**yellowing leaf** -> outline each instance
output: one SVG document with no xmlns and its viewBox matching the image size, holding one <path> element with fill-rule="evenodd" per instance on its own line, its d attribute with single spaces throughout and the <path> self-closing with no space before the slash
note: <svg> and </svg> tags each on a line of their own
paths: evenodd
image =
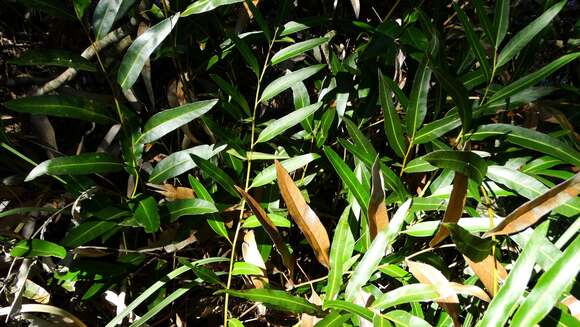
<svg viewBox="0 0 580 327">
<path fill-rule="evenodd" d="M 468 180 L 467 176 L 460 173 L 456 172 L 453 183 L 453 187 L 445 214 L 442 223 L 457 223 L 459 220 L 463 212 L 466 197 Z M 429 244 L 430 247 L 434 247 L 446 238 L 449 234 L 447 228 L 441 225 L 438 231 Z"/>
<path fill-rule="evenodd" d="M 441 296 L 438 302 L 445 303 L 458 303 L 459 300 L 454 289 L 449 281 L 439 270 L 428 264 L 406 260 L 408 266 L 410 271 L 417 280 L 421 283 L 434 286 Z"/>
<path fill-rule="evenodd" d="M 380 168 L 380 162 L 377 156 L 372 168 L 372 182 L 371 195 L 368 207 L 368 211 L 369 227 L 372 241 L 379 231 L 387 228 L 388 222 L 388 215 L 385 203 L 385 195 L 383 177 Z"/>
</svg>

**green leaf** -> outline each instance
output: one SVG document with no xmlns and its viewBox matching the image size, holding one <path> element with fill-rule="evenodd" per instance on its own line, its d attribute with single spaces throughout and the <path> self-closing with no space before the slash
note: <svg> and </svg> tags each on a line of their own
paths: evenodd
<svg viewBox="0 0 580 327">
<path fill-rule="evenodd" d="M 281 227 L 290 228 L 291 226 L 291 222 L 286 217 L 282 216 L 276 214 L 268 213 L 268 217 L 271 218 L 273 224 L 277 227 Z M 258 219 L 255 215 L 252 215 L 244 220 L 244 222 L 242 226 L 244 228 L 255 228 L 260 227 L 262 226 Z"/>
<path fill-rule="evenodd" d="M 331 309 L 345 311 L 354 314 L 371 322 L 373 321 L 373 317 L 374 313 L 370 310 L 366 308 L 356 304 L 347 301 L 337 300 L 326 300 L 323 304 L 323 309 Z"/>
<path fill-rule="evenodd" d="M 84 14 L 86 10 L 90 5 L 91 4 L 91 0 L 73 0 L 73 5 L 78 19 L 81 20 L 84 16 Z"/>
<path fill-rule="evenodd" d="M 183 216 L 203 215 L 211 213 L 214 213 L 218 211 L 213 203 L 199 198 L 193 199 L 185 199 L 168 202 L 167 205 L 172 222 Z"/>
<path fill-rule="evenodd" d="M 240 291 L 232 290 L 222 291 L 226 292 L 232 296 L 246 299 L 255 302 L 260 302 L 269 307 L 282 311 L 296 313 L 304 313 L 312 315 L 319 315 L 321 312 L 320 308 L 301 297 L 289 295 L 287 292 L 278 290 L 266 289 L 249 289 Z"/>
<path fill-rule="evenodd" d="M 250 108 L 248 103 L 244 97 L 239 91 L 238 89 L 228 82 L 217 75 L 213 74 L 210 74 L 210 78 L 238 104 L 243 109 L 245 113 L 249 116 L 251 115 Z"/>
<path fill-rule="evenodd" d="M 328 281 L 326 287 L 326 299 L 333 300 L 338 294 L 343 283 L 342 277 L 344 272 L 345 263 L 351 258 L 354 248 L 355 240 L 349 225 L 349 215 L 351 207 L 347 206 L 344 210 L 339 220 L 333 238 L 330 253 L 330 264 L 328 276 Z"/>
<path fill-rule="evenodd" d="M 285 61 L 291 58 L 301 55 L 301 54 L 321 45 L 329 41 L 331 39 L 326 37 L 322 37 L 320 38 L 315 38 L 300 42 L 289 46 L 279 51 L 272 56 L 271 63 L 273 65 L 275 65 Z"/>
<path fill-rule="evenodd" d="M 480 23 L 485 34 L 492 44 L 494 39 L 493 35 L 491 23 L 488 16 L 487 12 L 484 6 L 483 5 L 482 0 L 474 0 L 473 5 L 474 5 L 479 22 Z"/>
<path fill-rule="evenodd" d="M 494 37 L 493 44 L 496 49 L 498 49 L 501 43 L 507 34 L 509 22 L 510 6 L 510 0 L 497 0 L 495 8 L 495 13 L 493 25 L 494 25 Z"/>
<path fill-rule="evenodd" d="M 503 138 L 507 141 L 514 144 L 558 158 L 573 165 L 580 166 L 580 153 L 561 141 L 549 135 L 533 130 L 508 124 L 491 124 L 478 127 L 476 132 L 471 135 L 471 139 L 477 141 L 492 137 Z"/>
<path fill-rule="evenodd" d="M 318 154 L 310 153 L 308 154 L 302 155 L 287 159 L 280 162 L 287 172 L 291 173 L 307 165 L 311 162 L 321 157 Z M 276 174 L 275 165 L 273 164 L 263 170 L 255 176 L 250 187 L 251 188 L 262 186 L 270 183 L 276 179 Z"/>
<path fill-rule="evenodd" d="M 94 11 L 93 16 L 93 27 L 96 39 L 97 40 L 101 39 L 110 31 L 119 9 L 123 0 L 100 0 L 97 4 Z"/>
<path fill-rule="evenodd" d="M 371 142 L 360 130 L 357 125 L 347 118 L 343 117 L 347 128 L 347 132 L 354 142 L 355 146 L 365 153 L 365 155 L 373 159 L 377 157 L 377 153 L 373 146 Z"/>
<path fill-rule="evenodd" d="M 57 257 L 63 259 L 66 257 L 66 249 L 60 245 L 47 241 L 39 239 L 32 239 L 30 240 L 23 240 L 19 242 L 14 246 L 10 252 L 10 255 L 14 257 L 35 257 L 39 256 L 43 257 L 48 256 L 52 256 Z"/>
<path fill-rule="evenodd" d="M 485 51 L 481 44 L 479 39 L 469 18 L 457 3 L 453 2 L 453 7 L 464 29 L 467 40 L 471 48 L 476 56 L 485 76 L 485 80 L 491 80 L 492 71 L 489 63 L 487 59 Z"/>
<path fill-rule="evenodd" d="M 262 102 L 270 100 L 296 83 L 304 80 L 314 75 L 326 66 L 323 64 L 319 64 L 317 65 L 309 66 L 287 74 L 275 80 L 268 85 L 263 91 L 259 100 L 259 102 Z"/>
<path fill-rule="evenodd" d="M 159 139 L 165 135 L 182 126 L 201 116 L 210 110 L 218 102 L 217 98 L 212 100 L 207 100 L 190 103 L 175 108 L 162 111 L 154 115 L 145 123 L 143 132 L 137 141 L 142 144 L 152 142 Z"/>
<path fill-rule="evenodd" d="M 9 101 L 3 104 L 9 109 L 18 112 L 24 113 L 37 114 L 82 120 L 106 124 L 116 123 L 115 119 L 111 117 L 111 112 L 107 109 L 108 105 L 101 103 L 82 97 L 59 95 L 44 95 L 42 96 L 33 96 Z"/>
<path fill-rule="evenodd" d="M 459 224 L 444 223 L 443 226 L 447 228 L 451 235 L 451 237 L 459 252 L 463 254 L 475 262 L 479 262 L 486 258 L 491 252 L 493 243 L 490 237 L 483 239 L 472 234 L 458 225 Z"/>
<path fill-rule="evenodd" d="M 243 323 L 237 319 L 233 318 L 229 318 L 231 319 L 228 319 L 228 326 L 231 327 L 244 327 Z"/>
<path fill-rule="evenodd" d="M 536 284 L 523 303 L 515 313 L 512 320 L 512 325 L 517 326 L 534 326 L 543 319 L 557 303 L 562 293 L 568 289 L 574 282 L 576 276 L 580 270 L 578 263 L 580 260 L 580 234 L 564 251 L 562 256 L 539 278 Z"/>
<path fill-rule="evenodd" d="M 323 114 L 320 123 L 319 127 L 316 133 L 316 143 L 317 147 L 323 146 L 325 142 L 329 135 L 330 129 L 332 126 L 334 119 L 336 115 L 336 110 L 333 108 L 328 108 Z"/>
<path fill-rule="evenodd" d="M 497 63 L 497 67 L 501 67 L 510 61 L 515 56 L 534 38 L 553 20 L 564 7 L 567 1 L 565 0 L 557 3 L 544 12 L 544 13 L 529 24 L 515 35 L 502 49 L 498 57 Z"/>
<path fill-rule="evenodd" d="M 191 157 L 202 171 L 207 174 L 221 186 L 223 187 L 223 189 L 236 198 L 239 198 L 239 194 L 234 187 L 236 184 L 223 170 L 218 167 L 214 165 L 209 161 L 199 157 L 192 155 Z"/>
<path fill-rule="evenodd" d="M 234 265 L 232 272 L 232 275 L 238 276 L 239 275 L 262 275 L 263 273 L 263 269 L 253 264 L 246 262 L 235 262 Z"/>
<path fill-rule="evenodd" d="M 77 247 L 91 241 L 109 231 L 118 225 L 114 222 L 108 221 L 100 221 L 89 221 L 82 223 L 76 227 L 71 230 L 61 242 L 62 245 L 66 247 L 73 248 Z"/>
<path fill-rule="evenodd" d="M 424 221 L 409 226 L 406 230 L 401 232 L 414 237 L 428 237 L 433 235 L 438 228 L 439 225 L 439 221 Z M 489 218 L 474 218 L 461 218 L 458 223 L 461 227 L 470 232 L 484 232 L 492 228 Z M 413 205 L 418 205 L 420 199 L 429 199 L 439 201 L 435 203 L 441 202 L 441 199 L 424 198 L 416 198 Z M 503 219 L 495 217 L 494 220 L 495 225 L 499 224 Z M 444 210 L 444 206 L 439 209 Z"/>
<path fill-rule="evenodd" d="M 407 131 L 413 143 L 416 130 L 421 126 L 426 116 L 427 110 L 427 99 L 431 75 L 431 71 L 427 64 L 427 57 L 425 56 L 419 65 L 413 82 L 413 86 L 407 109 L 406 116 Z"/>
<path fill-rule="evenodd" d="M 294 111 L 274 121 L 269 123 L 267 127 L 261 131 L 255 143 L 267 142 L 272 139 L 281 134 L 290 128 L 298 124 L 311 115 L 322 106 L 322 101 Z"/>
<path fill-rule="evenodd" d="M 8 63 L 18 65 L 41 65 L 50 66 L 69 67 L 77 70 L 81 70 L 93 72 L 97 71 L 97 67 L 93 63 L 81 56 L 73 52 L 64 50 L 54 49 L 34 49 L 22 54 L 19 58 L 8 60 Z"/>
<path fill-rule="evenodd" d="M 137 208 L 134 213 L 134 217 L 137 222 L 144 227 L 146 233 L 152 233 L 158 231 L 160 226 L 160 218 L 158 210 L 157 203 L 153 197 L 147 197 L 139 202 Z"/>
<path fill-rule="evenodd" d="M 487 164 L 485 160 L 473 152 L 463 151 L 441 150 L 440 150 L 429 153 L 422 157 L 425 161 L 434 166 L 441 168 L 451 169 L 455 171 L 463 174 L 474 180 L 477 184 L 481 184 L 486 174 Z"/>
<path fill-rule="evenodd" d="M 193 154 L 204 159 L 208 160 L 219 153 L 224 150 L 227 145 L 220 146 L 214 149 L 214 144 L 210 145 L 200 145 L 184 150 L 175 152 L 168 156 L 158 163 L 150 173 L 149 182 L 158 184 L 163 182 L 165 180 L 178 176 L 196 167 L 195 163 L 191 158 L 191 154 Z"/>
<path fill-rule="evenodd" d="M 383 109 L 385 133 L 390 146 L 397 155 L 402 158 L 405 154 L 405 139 L 404 139 L 402 127 L 400 119 L 395 109 L 391 95 L 392 91 L 389 85 L 386 81 L 389 78 L 383 75 L 379 69 L 379 96 L 381 105 Z"/>
<path fill-rule="evenodd" d="M 344 323 L 350 319 L 352 315 L 348 314 L 341 314 L 340 312 L 334 311 L 329 314 L 323 319 L 318 322 L 315 326 L 316 327 L 340 327 L 344 326 Z"/>
<path fill-rule="evenodd" d="M 323 151 L 345 185 L 352 193 L 364 213 L 368 212 L 367 211 L 367 205 L 369 201 L 370 197 L 369 193 L 358 180 L 354 174 L 347 165 L 338 155 L 333 149 L 327 146 L 324 146 Z"/>
<path fill-rule="evenodd" d="M 179 288 L 167 296 L 162 300 L 156 304 L 150 309 L 141 317 L 131 324 L 130 327 L 136 327 L 140 326 L 144 324 L 153 317 L 166 307 L 174 302 L 196 285 L 194 284 L 189 284 Z"/>
<path fill-rule="evenodd" d="M 500 327 L 505 325 L 508 319 L 516 308 L 520 298 L 524 293 L 533 271 L 541 246 L 541 240 L 544 239 L 549 225 L 545 222 L 536 229 L 518 257 L 506 280 L 490 303 L 482 319 L 477 326 L 496 326 Z"/>
<path fill-rule="evenodd" d="M 437 170 L 437 167 L 433 166 L 422 157 L 420 157 L 412 160 L 408 162 L 404 169 L 405 174 L 406 173 L 412 173 L 427 172 Z"/>
<path fill-rule="evenodd" d="M 353 301 L 361 290 L 361 289 L 368 281 L 377 268 L 389 245 L 395 238 L 398 235 L 411 204 L 411 200 L 406 200 L 399 208 L 392 219 L 390 221 L 387 228 L 380 231 L 374 239 L 354 271 L 351 278 L 346 287 L 345 294 L 345 299 L 348 301 Z"/>
<path fill-rule="evenodd" d="M 179 14 L 176 14 L 162 21 L 149 29 L 139 36 L 131 45 L 128 49 L 121 62 L 117 76 L 117 81 L 123 90 L 129 90 L 136 81 L 145 63 L 153 52 L 169 34 L 179 19 Z"/>
<path fill-rule="evenodd" d="M 434 286 L 426 284 L 412 284 L 408 285 L 405 285 L 383 294 L 375 299 L 370 308 L 383 310 L 400 304 L 435 300 L 440 297 L 440 295 Z"/>
<path fill-rule="evenodd" d="M 402 310 L 394 310 L 382 315 L 387 319 L 395 323 L 399 327 L 430 327 L 431 325 L 424 320 L 412 314 Z"/>
<path fill-rule="evenodd" d="M 55 175 L 83 175 L 95 173 L 105 173 L 118 171 L 122 170 L 123 166 L 119 161 L 109 154 L 103 153 L 87 153 L 74 156 L 59 157 L 47 160 L 39 164 L 33 169 L 30 172 L 25 179 L 25 181 L 30 181 L 38 177 L 46 174 Z"/>
<path fill-rule="evenodd" d="M 270 30 L 266 21 L 263 16 L 254 3 L 253 0 L 245 0 L 246 9 L 249 9 L 252 15 L 254 20 L 258 25 L 264 34 L 266 40 L 270 45 L 272 42 L 272 36 Z"/>
<path fill-rule="evenodd" d="M 521 168 L 522 173 L 531 174 L 537 173 L 546 169 L 552 168 L 553 167 L 564 163 L 560 159 L 554 158 L 550 156 L 543 156 L 533 160 L 522 167 Z"/>
<path fill-rule="evenodd" d="M 1 211 L 0 214 L 0 218 L 2 218 L 14 215 L 23 215 L 28 213 L 43 212 L 52 213 L 57 211 L 59 210 L 51 207 L 18 207 L 20 208 L 15 208 L 7 210 Z"/>
<path fill-rule="evenodd" d="M 232 38 L 235 44 L 237 50 L 238 50 L 257 78 L 259 78 L 260 74 L 260 66 L 257 59 L 252 51 L 247 44 L 244 39 L 234 35 Z"/>
<path fill-rule="evenodd" d="M 296 33 L 310 28 L 316 26 L 320 25 L 328 21 L 330 18 L 323 16 L 314 16 L 312 17 L 302 18 L 295 21 L 291 21 L 285 24 L 284 25 L 279 35 L 281 37 Z"/>
<path fill-rule="evenodd" d="M 207 219 L 208 224 L 212 229 L 217 234 L 229 240 L 228 233 L 227 229 L 223 220 L 216 214 L 210 214 Z M 210 194 L 207 190 L 197 179 L 190 175 L 189 174 L 188 179 L 190 184 L 194 192 L 199 199 L 205 200 L 213 204 L 214 201 Z"/>
<path fill-rule="evenodd" d="M 185 17 L 193 14 L 197 14 L 207 12 L 213 10 L 218 7 L 222 6 L 227 5 L 243 2 L 243 0 L 198 0 L 187 7 L 185 11 L 184 10 L 180 17 Z"/>
</svg>

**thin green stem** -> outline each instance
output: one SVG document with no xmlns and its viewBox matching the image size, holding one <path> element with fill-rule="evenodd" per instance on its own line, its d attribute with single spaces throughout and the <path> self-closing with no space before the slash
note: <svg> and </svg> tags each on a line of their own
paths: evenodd
<svg viewBox="0 0 580 327">
<path fill-rule="evenodd" d="M 406 152 L 404 156 L 402 165 L 400 173 L 400 176 L 402 176 L 408 160 L 408 157 L 414 144 L 412 139 L 411 141 Z"/>
</svg>

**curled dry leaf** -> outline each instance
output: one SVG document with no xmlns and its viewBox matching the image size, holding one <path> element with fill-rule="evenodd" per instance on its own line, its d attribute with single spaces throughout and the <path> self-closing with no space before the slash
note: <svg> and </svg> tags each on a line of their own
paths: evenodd
<svg viewBox="0 0 580 327">
<path fill-rule="evenodd" d="M 479 278 L 489 293 L 492 297 L 496 294 L 498 290 L 497 283 L 500 281 L 504 281 L 507 277 L 507 272 L 501 263 L 494 258 L 493 256 L 489 255 L 484 260 L 477 262 L 472 261 L 466 256 L 463 257 L 469 266 Z"/>
<path fill-rule="evenodd" d="M 308 313 L 304 313 L 301 315 L 300 324 L 298 324 L 302 327 L 312 327 L 316 325 L 323 318 L 319 318 L 315 316 L 307 314 Z M 318 294 L 314 291 L 313 290 L 312 294 L 308 300 L 311 303 L 320 306 L 322 306 L 322 301 Z"/>
<path fill-rule="evenodd" d="M 516 233 L 525 229 L 539 221 L 542 216 L 577 196 L 580 192 L 580 173 L 577 173 L 575 176 L 560 184 L 554 187 L 545 193 L 534 199 L 523 204 L 510 214 L 497 226 L 484 234 L 484 238 L 495 235 L 506 235 Z"/>
<path fill-rule="evenodd" d="M 372 167 L 372 181 L 371 196 L 369 201 L 368 210 L 369 227 L 372 241 L 379 231 L 388 227 L 388 215 L 385 203 L 385 198 L 384 183 L 382 173 L 380 169 L 380 162 L 377 156 Z"/>
<path fill-rule="evenodd" d="M 290 253 L 277 228 L 265 211 L 256 200 L 241 188 L 235 185 L 235 187 L 238 192 L 247 202 L 262 226 L 273 242 L 282 258 L 284 265 L 288 268 L 290 275 L 290 279 L 292 279 L 295 263 L 295 259 Z"/>
<path fill-rule="evenodd" d="M 477 286 L 473 285 L 467 285 L 461 284 L 454 282 L 450 282 L 450 284 L 454 291 L 459 294 L 468 295 L 474 296 L 484 301 L 489 302 L 491 300 L 489 296 L 484 290 Z"/>
<path fill-rule="evenodd" d="M 299 189 L 282 165 L 276 160 L 275 162 L 277 175 L 278 187 L 291 216 L 305 236 L 310 245 L 313 249 L 318 260 L 321 264 L 328 268 L 329 266 L 329 255 L 330 243 L 327 231 L 316 214 L 307 204 Z"/>
<path fill-rule="evenodd" d="M 155 192 L 156 192 L 162 195 L 169 201 L 181 200 L 186 199 L 190 199 L 194 198 L 194 193 L 191 188 L 183 187 L 176 187 L 170 184 L 159 185 L 148 183 L 147 185 L 153 188 Z"/>
<path fill-rule="evenodd" d="M 449 201 L 442 223 L 457 223 L 462 215 L 465 203 L 468 183 L 468 177 L 456 171 L 453 182 L 453 186 Z M 450 235 L 446 227 L 440 225 L 439 229 L 429 244 L 430 247 L 434 247 Z"/>
</svg>

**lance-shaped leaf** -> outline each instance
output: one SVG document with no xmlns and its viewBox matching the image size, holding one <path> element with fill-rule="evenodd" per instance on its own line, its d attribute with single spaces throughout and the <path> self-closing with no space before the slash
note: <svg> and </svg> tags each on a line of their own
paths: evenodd
<svg viewBox="0 0 580 327">
<path fill-rule="evenodd" d="M 444 303 L 458 303 L 459 300 L 456 294 L 448 279 L 438 270 L 432 266 L 427 264 L 408 260 L 406 260 L 409 270 L 418 281 L 425 284 L 434 286 L 437 290 L 441 297 L 437 302 Z"/>
<path fill-rule="evenodd" d="M 290 88 L 296 83 L 304 80 L 312 76 L 324 68 L 326 66 L 323 64 L 319 64 L 300 69 L 296 71 L 287 74 L 277 79 L 272 82 L 265 88 L 260 97 L 259 102 L 267 101 L 273 98 L 282 92 Z"/>
<path fill-rule="evenodd" d="M 580 270 L 578 263 L 580 260 L 580 234 L 564 251 L 562 255 L 538 280 L 536 284 L 523 303 L 515 313 L 512 320 L 512 325 L 517 326 L 534 326 L 544 318 L 558 301 L 562 293 L 567 290 L 574 282 L 576 276 Z"/>
<path fill-rule="evenodd" d="M 451 285 L 454 290 L 457 294 L 467 295 L 476 297 L 484 301 L 488 302 L 491 300 L 489 296 L 484 290 L 477 286 L 473 285 L 466 285 L 454 282 L 450 282 Z"/>
<path fill-rule="evenodd" d="M 172 222 L 183 216 L 206 215 L 206 214 L 215 213 L 218 211 L 214 204 L 212 202 L 198 198 L 194 199 L 185 199 L 171 202 L 167 202 L 167 208 L 168 208 L 170 217 Z"/>
<path fill-rule="evenodd" d="M 461 218 L 458 223 L 461 227 L 470 232 L 484 232 L 496 225 L 504 219 L 500 218 L 494 218 L 494 225 L 491 224 L 489 217 L 470 217 L 468 218 Z M 438 230 L 439 221 L 422 221 L 424 222 L 417 223 L 407 227 L 407 229 L 401 232 L 414 237 L 426 237 L 431 236 Z M 421 200 L 415 200 L 415 206 Z"/>
<path fill-rule="evenodd" d="M 335 300 L 326 300 L 323 304 L 323 309 L 330 309 L 346 311 L 350 313 L 354 314 L 371 322 L 373 321 L 374 314 L 371 310 L 359 305 L 353 303 L 349 301 Z"/>
<path fill-rule="evenodd" d="M 453 187 L 441 226 L 436 234 L 432 239 L 429 244 L 430 247 L 434 247 L 446 238 L 450 234 L 444 223 L 457 223 L 462 215 L 466 199 L 468 180 L 467 176 L 459 172 L 455 174 L 453 182 Z"/>
<path fill-rule="evenodd" d="M 478 155 L 472 152 L 464 151 L 438 150 L 440 151 L 434 151 L 422 157 L 425 160 L 434 166 L 441 168 L 450 169 L 465 175 L 474 180 L 477 184 L 481 184 L 486 174 L 487 168 L 486 161 Z"/>
<path fill-rule="evenodd" d="M 272 56 L 271 62 L 272 66 L 280 63 L 291 58 L 301 55 L 301 54 L 321 45 L 329 41 L 331 39 L 326 37 L 322 37 L 320 38 L 315 38 L 300 42 L 289 46 L 279 51 Z"/>
<path fill-rule="evenodd" d="M 345 121 L 348 133 L 354 142 L 355 147 L 363 152 L 365 156 L 369 156 L 373 160 L 377 157 L 377 153 L 373 146 L 371 142 L 360 130 L 355 123 L 353 123 L 349 118 L 343 117 L 342 119 Z"/>
<path fill-rule="evenodd" d="M 383 315 L 383 317 L 393 322 L 398 326 L 405 327 L 430 327 L 431 325 L 425 321 L 425 320 L 406 311 L 400 310 L 392 310 Z"/>
<path fill-rule="evenodd" d="M 484 259 L 480 261 L 472 261 L 468 257 L 464 255 L 464 258 L 469 267 L 470 267 L 479 278 L 485 287 L 488 292 L 493 296 L 497 291 L 497 286 L 498 282 L 505 280 L 507 276 L 507 272 L 501 263 L 495 258 L 491 255 L 489 255 Z"/>
<path fill-rule="evenodd" d="M 482 320 L 478 324 L 478 326 L 504 326 L 516 307 L 521 296 L 524 294 L 538 256 L 540 252 L 541 242 L 538 241 L 546 236 L 548 224 L 546 223 L 538 227 L 534 232 L 530 240 L 519 255 L 505 282 L 489 305 Z"/>
<path fill-rule="evenodd" d="M 159 229 L 160 225 L 160 218 L 158 210 L 157 203 L 153 197 L 147 197 L 139 202 L 136 209 L 134 213 L 134 217 L 137 222 L 143 227 L 147 233 L 151 233 L 155 232 Z"/>
<path fill-rule="evenodd" d="M 471 48 L 476 56 L 485 76 L 485 79 L 489 81 L 491 78 L 491 68 L 486 56 L 485 50 L 484 50 L 469 18 L 457 3 L 453 2 L 453 7 L 464 29 L 466 37 Z"/>
<path fill-rule="evenodd" d="M 372 180 L 371 195 L 368 207 L 368 212 L 369 226 L 371 237 L 371 241 L 381 231 L 387 227 L 388 223 L 388 215 L 385 200 L 384 182 L 380 168 L 380 162 L 377 156 L 372 167 Z"/>
<path fill-rule="evenodd" d="M 289 295 L 287 292 L 278 290 L 268 289 L 249 289 L 240 291 L 235 290 L 219 291 L 222 292 L 226 292 L 232 296 L 246 299 L 255 302 L 259 302 L 274 309 L 287 312 L 298 313 L 305 313 L 313 315 L 321 315 L 321 308 L 311 303 L 305 299 L 301 297 Z"/>
<path fill-rule="evenodd" d="M 90 221 L 84 222 L 79 225 L 71 230 L 61 242 L 62 245 L 66 247 L 74 248 L 84 244 L 100 236 L 109 231 L 117 225 L 116 223 L 109 221 Z"/>
<path fill-rule="evenodd" d="M 262 226 L 273 242 L 281 256 L 284 264 L 288 269 L 292 278 L 295 262 L 294 257 L 290 253 L 286 244 L 283 240 L 281 235 L 277 228 L 265 211 L 257 201 L 241 188 L 237 186 L 234 187 L 246 201 L 256 216 Z"/>
<path fill-rule="evenodd" d="M 23 240 L 17 243 L 10 251 L 10 255 L 14 257 L 34 257 L 39 256 L 43 257 L 48 256 L 52 256 L 63 259 L 66 257 L 66 249 L 60 245 L 47 241 L 39 239 L 32 239 L 30 240 Z"/>
<path fill-rule="evenodd" d="M 427 111 L 427 99 L 431 75 L 431 71 L 427 64 L 426 55 L 421 62 L 415 76 L 412 89 L 406 114 L 407 132 L 412 140 L 415 138 L 415 133 L 424 121 Z"/>
<path fill-rule="evenodd" d="M 313 153 L 297 156 L 280 162 L 283 167 L 290 173 L 291 173 L 307 165 L 314 160 L 320 158 L 320 156 Z M 256 175 L 252 181 L 250 188 L 262 186 L 268 184 L 276 179 L 276 172 L 275 163 L 274 165 L 269 166 Z"/>
<path fill-rule="evenodd" d="M 477 141 L 492 137 L 505 138 L 505 140 L 511 143 L 555 157 L 577 166 L 580 166 L 580 153 L 571 147 L 559 140 L 553 137 L 543 133 L 526 128 L 507 124 L 491 124 L 478 127 L 476 132 L 471 135 L 471 139 Z"/>
<path fill-rule="evenodd" d="M 383 294 L 376 298 L 370 307 L 383 310 L 393 306 L 406 303 L 426 301 L 430 301 L 438 299 L 440 295 L 436 288 L 432 285 L 426 284 L 408 284 L 400 287 Z"/>
<path fill-rule="evenodd" d="M 150 173 L 149 180 L 150 183 L 159 183 L 182 174 L 196 167 L 195 163 L 192 159 L 190 155 L 193 154 L 206 160 L 208 160 L 223 150 L 228 145 L 224 145 L 214 148 L 214 145 L 200 145 L 184 150 L 175 152 L 166 157 L 157 164 Z"/>
<path fill-rule="evenodd" d="M 315 325 L 315 327 L 342 327 L 346 321 L 347 321 L 351 318 L 351 314 L 342 313 L 337 311 L 333 311 Z"/>
<path fill-rule="evenodd" d="M 119 9 L 123 0 L 100 0 L 97 4 L 94 11 L 93 16 L 93 27 L 96 39 L 97 40 L 101 39 L 110 31 Z"/>
<path fill-rule="evenodd" d="M 76 53 L 64 50 L 56 49 L 35 49 L 26 52 L 19 57 L 15 59 L 8 60 L 8 63 L 19 65 L 39 65 L 50 66 L 69 67 L 78 70 L 90 71 L 92 72 L 97 71 L 96 66 L 90 61 Z"/>
<path fill-rule="evenodd" d="M 140 136 L 137 141 L 142 144 L 152 142 L 159 139 L 165 135 L 182 126 L 201 116 L 210 110 L 218 102 L 217 98 L 212 100 L 207 100 L 190 103 L 174 108 L 162 111 L 151 117 L 144 125 L 143 132 Z"/>
<path fill-rule="evenodd" d="M 251 114 L 249 105 L 247 101 L 237 88 L 219 76 L 214 74 L 210 74 L 210 78 L 240 106 L 249 117 Z"/>
<path fill-rule="evenodd" d="M 328 268 L 330 264 L 329 261 L 329 255 L 330 241 L 326 229 L 318 217 L 306 202 L 298 187 L 294 183 L 292 179 L 282 165 L 276 160 L 275 162 L 276 166 L 277 180 L 280 193 L 288 209 L 288 212 L 305 236 L 310 245 L 313 249 L 318 260 L 321 264 Z"/>
<path fill-rule="evenodd" d="M 50 116 L 76 119 L 104 124 L 116 123 L 116 119 L 112 118 L 111 112 L 107 109 L 108 105 L 81 97 L 62 95 L 44 95 L 42 96 L 33 96 L 9 101 L 3 104 L 9 109 L 18 112 L 25 113 L 46 115 Z"/>
<path fill-rule="evenodd" d="M 345 291 L 345 298 L 348 302 L 354 300 L 361 290 L 361 289 L 368 281 L 377 268 L 380 261 L 385 255 L 389 245 L 395 238 L 398 235 L 411 204 L 411 200 L 410 199 L 401 205 L 393 217 L 387 228 L 380 231 L 370 245 L 365 254 L 355 269 Z"/>
<path fill-rule="evenodd" d="M 208 225 L 219 235 L 229 240 L 228 233 L 227 229 L 223 220 L 216 214 L 210 214 L 207 218 Z M 210 194 L 204 186 L 197 179 L 190 175 L 189 174 L 188 179 L 191 186 L 198 198 L 209 202 L 214 203 L 214 201 Z"/>
<path fill-rule="evenodd" d="M 311 115 L 322 106 L 322 102 L 320 102 L 310 105 L 292 112 L 289 114 L 282 117 L 281 118 L 269 123 L 267 127 L 261 131 L 255 143 L 259 143 L 268 141 L 281 134 L 290 128 L 298 124 Z"/>
<path fill-rule="evenodd" d="M 222 6 L 227 5 L 243 2 L 245 0 L 198 0 L 189 5 L 184 11 L 181 15 L 181 17 L 185 17 L 194 14 L 198 14 L 206 12 L 213 10 L 218 7 Z"/>
<path fill-rule="evenodd" d="M 238 198 L 239 195 L 235 187 L 236 184 L 229 175 L 220 168 L 216 166 L 209 161 L 191 154 L 191 157 L 199 168 L 208 175 L 222 187 L 226 191 L 234 197 Z"/>
<path fill-rule="evenodd" d="M 119 171 L 123 169 L 123 164 L 111 155 L 103 153 L 86 153 L 81 155 L 53 158 L 45 161 L 37 165 L 26 177 L 25 181 L 30 181 L 38 177 L 46 174 L 55 175 L 83 175 L 95 173 L 105 173 Z"/>
<path fill-rule="evenodd" d="M 392 91 L 389 86 L 389 83 L 385 80 L 389 79 L 379 70 L 379 97 L 384 117 L 384 126 L 386 135 L 390 146 L 399 157 L 403 157 L 405 153 L 405 141 L 402 129 L 402 125 L 392 100 Z"/>
<path fill-rule="evenodd" d="M 131 44 L 121 62 L 117 76 L 117 81 L 123 90 L 129 89 L 136 81 L 145 63 L 153 52 L 163 41 L 169 34 L 179 19 L 179 14 L 175 14 L 157 24 L 142 34 Z"/>
<path fill-rule="evenodd" d="M 554 187 L 548 191 L 532 200 L 525 203 L 511 213 L 497 226 L 484 234 L 484 237 L 495 235 L 506 235 L 518 232 L 533 225 L 542 217 L 549 212 L 576 197 L 580 192 L 580 173 L 577 173 L 574 177 Z"/>
<path fill-rule="evenodd" d="M 451 233 L 451 237 L 459 252 L 468 257 L 473 261 L 479 262 L 484 259 L 489 255 L 490 255 L 493 243 L 490 239 L 484 239 L 473 235 L 455 223 L 444 223 L 443 225 Z"/>
<path fill-rule="evenodd" d="M 326 299 L 333 300 L 338 294 L 343 282 L 342 277 L 344 273 L 344 267 L 346 262 L 351 258 L 355 242 L 354 237 L 350 228 L 348 220 L 349 220 L 350 206 L 347 206 L 340 218 L 333 236 L 332 244 L 330 252 L 330 267 L 328 275 L 328 280 L 326 288 Z"/>
</svg>

